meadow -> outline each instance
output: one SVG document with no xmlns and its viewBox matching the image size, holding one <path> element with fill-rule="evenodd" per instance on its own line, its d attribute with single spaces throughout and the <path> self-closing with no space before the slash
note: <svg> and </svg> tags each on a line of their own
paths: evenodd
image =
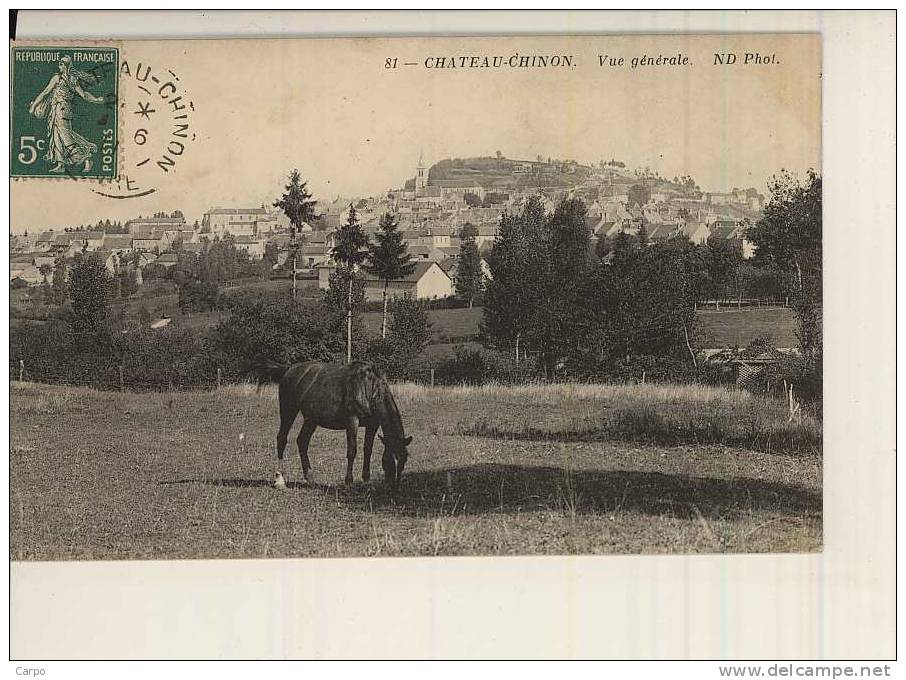
<svg viewBox="0 0 906 680">
<path fill-rule="evenodd" d="M 402 488 L 392 496 L 380 481 L 379 444 L 375 454 L 376 478 L 366 485 L 360 481 L 361 452 L 356 462 L 356 484 L 344 487 L 345 434 L 318 429 L 311 445 L 314 485 L 303 485 L 292 431 L 288 453 L 288 489 L 272 488 L 277 409 L 275 389 L 236 385 L 212 392 L 124 393 L 16 382 L 11 386 L 10 511 L 10 558 L 16 560 L 554 554 L 776 552 L 816 551 L 822 548 L 822 468 L 820 423 L 807 416 L 791 424 L 783 403 L 731 389 L 662 385 L 546 385 L 462 387 L 393 386 L 408 431 L 414 438 Z"/>
</svg>

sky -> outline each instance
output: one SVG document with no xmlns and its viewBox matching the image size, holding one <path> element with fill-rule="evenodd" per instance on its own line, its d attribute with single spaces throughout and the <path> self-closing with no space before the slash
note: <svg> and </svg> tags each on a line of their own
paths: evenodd
<svg viewBox="0 0 906 680">
<path fill-rule="evenodd" d="M 317 200 L 373 195 L 400 186 L 413 175 L 420 152 L 428 165 L 447 157 L 492 156 L 499 150 L 508 158 L 554 157 L 588 163 L 615 158 L 634 168 L 647 166 L 667 177 L 690 173 L 706 192 L 753 186 L 766 194 L 766 180 L 783 167 L 800 173 L 820 165 L 821 40 L 815 35 L 644 36 L 255 40 L 125 43 L 120 56 L 130 69 L 120 77 L 122 168 L 136 184 L 156 191 L 142 198 L 114 199 L 99 196 L 94 181 L 61 179 L 11 179 L 11 229 L 12 233 L 134 217 L 178 209 L 192 222 L 210 208 L 269 205 L 278 197 L 290 169 L 299 168 Z M 141 159 L 162 154 L 174 121 L 165 115 L 168 103 L 152 94 L 157 114 L 149 120 L 136 113 L 145 96 L 135 78 L 139 63 L 164 79 L 176 73 L 181 93 L 194 104 L 188 124 L 195 137 L 166 174 L 150 163 L 135 167 Z M 464 56 L 569 55 L 571 68 L 426 69 L 426 58 Z M 690 64 L 630 67 L 633 56 L 687 57 Z M 743 65 L 744 54 L 775 55 L 773 64 Z M 714 65 L 714 53 L 736 52 L 737 65 Z M 598 66 L 601 55 L 624 59 L 623 66 Z M 137 145 L 139 127 L 149 129 L 148 143 Z M 384 68 L 395 57 L 397 68 Z"/>
</svg>

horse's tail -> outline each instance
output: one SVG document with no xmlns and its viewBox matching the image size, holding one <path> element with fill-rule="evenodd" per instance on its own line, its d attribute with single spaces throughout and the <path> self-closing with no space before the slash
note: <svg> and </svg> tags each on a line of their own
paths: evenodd
<svg viewBox="0 0 906 680">
<path fill-rule="evenodd" d="M 290 368 L 290 364 L 281 364 L 268 359 L 260 359 L 255 361 L 247 368 L 246 373 L 247 376 L 255 378 L 259 389 L 264 385 L 268 383 L 278 383 Z"/>
</svg>

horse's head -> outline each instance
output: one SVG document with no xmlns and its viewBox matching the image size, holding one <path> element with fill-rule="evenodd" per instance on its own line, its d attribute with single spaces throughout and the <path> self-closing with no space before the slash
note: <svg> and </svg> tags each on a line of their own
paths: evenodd
<svg viewBox="0 0 906 680">
<path fill-rule="evenodd" d="M 379 435 L 384 445 L 384 450 L 382 458 L 382 466 L 384 471 L 385 483 L 389 484 L 392 489 L 396 489 L 401 481 L 403 471 L 408 458 L 408 452 L 407 448 L 412 440 L 411 436 L 403 438 L 385 437 Z"/>
</svg>

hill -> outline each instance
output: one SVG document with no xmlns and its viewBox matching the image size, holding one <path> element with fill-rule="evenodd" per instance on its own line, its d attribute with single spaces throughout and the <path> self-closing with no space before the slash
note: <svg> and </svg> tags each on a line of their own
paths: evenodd
<svg viewBox="0 0 906 680">
<path fill-rule="evenodd" d="M 556 187 L 573 186 L 584 182 L 593 169 L 572 161 L 564 161 L 556 159 L 516 160 L 501 156 L 491 157 L 458 158 L 441 160 L 429 169 L 428 178 L 429 185 L 444 187 L 472 187 L 477 186 L 491 190 L 532 187 Z"/>
</svg>

